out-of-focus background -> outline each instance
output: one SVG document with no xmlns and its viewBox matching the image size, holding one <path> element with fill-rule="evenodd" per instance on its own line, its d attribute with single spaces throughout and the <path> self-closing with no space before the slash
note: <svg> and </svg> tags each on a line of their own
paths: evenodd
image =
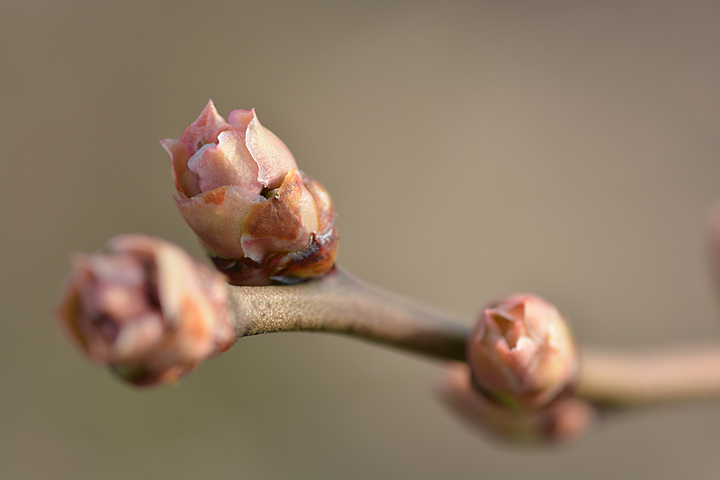
<svg viewBox="0 0 720 480">
<path fill-rule="evenodd" d="M 345 338 L 304 334 L 279 334 L 241 340 L 229 353 L 198 368 L 177 386 L 135 391 L 84 359 L 59 332 L 51 314 L 73 251 L 96 251 L 111 235 L 140 231 L 174 240 L 200 257 L 201 249 L 175 209 L 169 165 L 158 139 L 179 136 L 212 97 L 223 116 L 233 109 L 256 107 L 261 121 L 287 143 L 304 170 L 324 183 L 334 197 L 341 236 L 339 262 L 364 280 L 469 318 L 487 300 L 500 294 L 529 290 L 547 297 L 569 314 L 581 342 L 625 349 L 719 337 L 718 289 L 709 284 L 704 253 L 707 213 L 720 196 L 720 3 L 711 1 L 638 2 L 594 1 L 292 2 L 17 1 L 0 2 L 2 180 L 0 374 L 0 479 L 295 479 L 582 478 L 716 479 L 720 468 L 720 405 L 689 405 L 635 412 L 602 424 L 584 441 L 565 449 L 516 450 L 494 444 L 459 423 L 434 399 L 430 388 L 441 366 L 428 360 Z"/>
</svg>

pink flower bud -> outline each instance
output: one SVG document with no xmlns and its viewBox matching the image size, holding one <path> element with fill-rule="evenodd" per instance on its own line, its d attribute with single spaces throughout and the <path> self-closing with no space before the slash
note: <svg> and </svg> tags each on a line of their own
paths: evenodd
<svg viewBox="0 0 720 480">
<path fill-rule="evenodd" d="M 193 369 L 197 363 L 229 348 L 234 343 L 234 322 L 229 309 L 225 281 L 220 274 L 197 262 L 177 246 L 162 240 L 139 235 L 127 235 L 112 238 L 104 250 L 92 255 L 78 254 L 72 259 L 72 270 L 56 312 L 60 325 L 84 354 L 97 363 L 108 365 L 125 380 L 137 385 L 152 385 L 175 381 Z"/>
<path fill-rule="evenodd" d="M 282 141 L 260 124 L 254 110 L 236 110 L 231 112 L 226 123 L 210 100 L 202 113 L 183 133 L 180 138 L 160 141 L 170 157 L 177 192 L 176 203 L 185 220 L 198 236 L 218 268 L 229 276 L 232 285 L 263 285 L 273 283 L 289 283 L 324 274 L 333 267 L 337 246 L 337 239 L 332 202 L 324 187 L 297 169 L 294 157 Z"/>
<path fill-rule="evenodd" d="M 472 383 L 468 365 L 458 363 L 450 366 L 442 375 L 436 387 L 436 392 L 442 401 L 466 423 L 486 433 L 495 439 L 518 445 L 559 444 L 575 441 L 588 432 L 596 417 L 596 412 L 590 404 L 577 398 L 559 398 L 544 407 L 535 410 L 509 409 L 477 391 Z"/>
<path fill-rule="evenodd" d="M 537 296 L 526 294 L 516 294 L 491 304 L 483 311 L 477 324 L 469 339 L 467 349 L 467 361 L 478 389 L 502 403 L 530 408 L 536 408 L 547 404 L 573 383 L 578 367 L 577 350 L 565 319 L 552 305 Z"/>
</svg>

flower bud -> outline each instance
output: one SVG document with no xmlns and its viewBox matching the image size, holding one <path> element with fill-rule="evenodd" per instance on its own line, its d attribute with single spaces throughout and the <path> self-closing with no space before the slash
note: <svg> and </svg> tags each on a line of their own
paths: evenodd
<svg viewBox="0 0 720 480">
<path fill-rule="evenodd" d="M 483 310 L 477 325 L 469 338 L 467 348 L 467 361 L 478 389 L 503 404 L 529 408 L 537 408 L 549 403 L 573 383 L 578 367 L 578 356 L 577 349 L 565 320 L 555 307 L 537 296 L 526 294 L 516 294 L 491 304 Z"/>
<path fill-rule="evenodd" d="M 337 238 L 332 201 L 323 186 L 297 169 L 294 157 L 282 141 L 260 124 L 254 110 L 236 110 L 231 112 L 226 123 L 210 100 L 202 113 L 183 133 L 180 138 L 160 141 L 170 158 L 177 194 L 176 203 L 185 220 L 197 235 L 218 268 L 226 274 L 233 285 L 265 285 L 275 283 L 291 283 L 324 274 L 332 268 L 337 250 Z"/>
<path fill-rule="evenodd" d="M 56 313 L 60 325 L 82 352 L 95 362 L 109 366 L 124 379 L 138 386 L 152 385 L 175 381 L 190 371 L 201 361 L 229 348 L 234 343 L 234 322 L 229 309 L 225 281 L 220 274 L 197 262 L 177 246 L 162 240 L 139 235 L 118 236 L 109 241 L 105 250 L 95 254 L 76 254 L 72 260 L 72 269 Z"/>
<path fill-rule="evenodd" d="M 534 410 L 525 410 L 511 409 L 494 401 L 476 390 L 472 382 L 468 366 L 459 363 L 449 366 L 443 373 L 435 389 L 440 399 L 466 423 L 484 432 L 497 440 L 518 445 L 540 445 L 569 443 L 582 437 L 591 427 L 596 417 L 596 412 L 588 402 L 572 397 L 559 398 L 544 407 Z"/>
</svg>

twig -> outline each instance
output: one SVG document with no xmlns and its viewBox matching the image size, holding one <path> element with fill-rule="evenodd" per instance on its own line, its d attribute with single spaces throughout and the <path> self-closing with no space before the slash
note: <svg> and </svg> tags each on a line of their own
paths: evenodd
<svg viewBox="0 0 720 480">
<path fill-rule="evenodd" d="M 720 401 L 720 344 L 699 344 L 660 348 L 643 352 L 623 353 L 596 350 L 588 348 L 583 349 L 583 358 L 577 391 L 578 395 L 600 405 L 611 407 L 629 407 L 653 404 L 694 401 Z"/>
<path fill-rule="evenodd" d="M 461 319 L 419 305 L 406 299 L 383 292 L 356 279 L 338 267 L 320 279 L 292 286 L 241 287 L 229 287 L 232 308 L 237 317 L 237 338 L 264 333 L 295 331 L 319 331 L 346 334 L 443 359 L 465 361 L 465 344 L 469 329 Z"/>
<path fill-rule="evenodd" d="M 444 360 L 464 361 L 466 340 L 470 330 L 469 321 L 385 292 L 361 282 L 339 268 L 320 279 L 292 286 L 229 287 L 232 308 L 237 318 L 237 338 L 265 333 L 296 331 L 315 331 L 345 334 L 407 350 Z M 615 408 L 684 401 L 720 400 L 720 343 L 669 349 L 659 349 L 629 354 L 583 348 L 581 368 L 576 395 L 600 406 Z"/>
</svg>

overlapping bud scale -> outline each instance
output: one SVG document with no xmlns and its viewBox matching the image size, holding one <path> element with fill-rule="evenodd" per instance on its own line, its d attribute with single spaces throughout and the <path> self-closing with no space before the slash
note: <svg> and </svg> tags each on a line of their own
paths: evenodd
<svg viewBox="0 0 720 480">
<path fill-rule="evenodd" d="M 554 306 L 537 296 L 526 294 L 516 294 L 490 304 L 482 311 L 478 323 L 469 338 L 467 349 L 467 361 L 478 389 L 499 401 L 511 405 L 528 408 L 537 408 L 549 403 L 563 391 L 573 384 L 578 367 L 578 357 L 577 348 L 566 321 Z"/>
<path fill-rule="evenodd" d="M 220 117 L 211 100 L 196 121 L 187 128 L 179 138 L 162 140 L 162 144 L 170 157 L 177 194 L 176 203 L 182 215 L 197 235 L 219 269 L 236 285 L 262 285 L 276 283 L 291 283 L 324 274 L 333 267 L 337 246 L 337 233 L 335 228 L 333 206 L 327 191 L 317 182 L 299 170 L 292 154 L 282 141 L 260 124 L 254 110 L 234 110 L 226 120 Z"/>
<path fill-rule="evenodd" d="M 56 312 L 61 327 L 84 354 L 94 362 L 109 366 L 125 380 L 140 386 L 174 382 L 194 368 L 198 363 L 229 348 L 235 340 L 234 323 L 229 307 L 224 277 L 210 268 L 197 262 L 177 246 L 159 239 L 138 235 L 126 235 L 113 238 L 104 250 L 95 254 L 76 254 L 72 262 L 72 269 Z"/>
</svg>

